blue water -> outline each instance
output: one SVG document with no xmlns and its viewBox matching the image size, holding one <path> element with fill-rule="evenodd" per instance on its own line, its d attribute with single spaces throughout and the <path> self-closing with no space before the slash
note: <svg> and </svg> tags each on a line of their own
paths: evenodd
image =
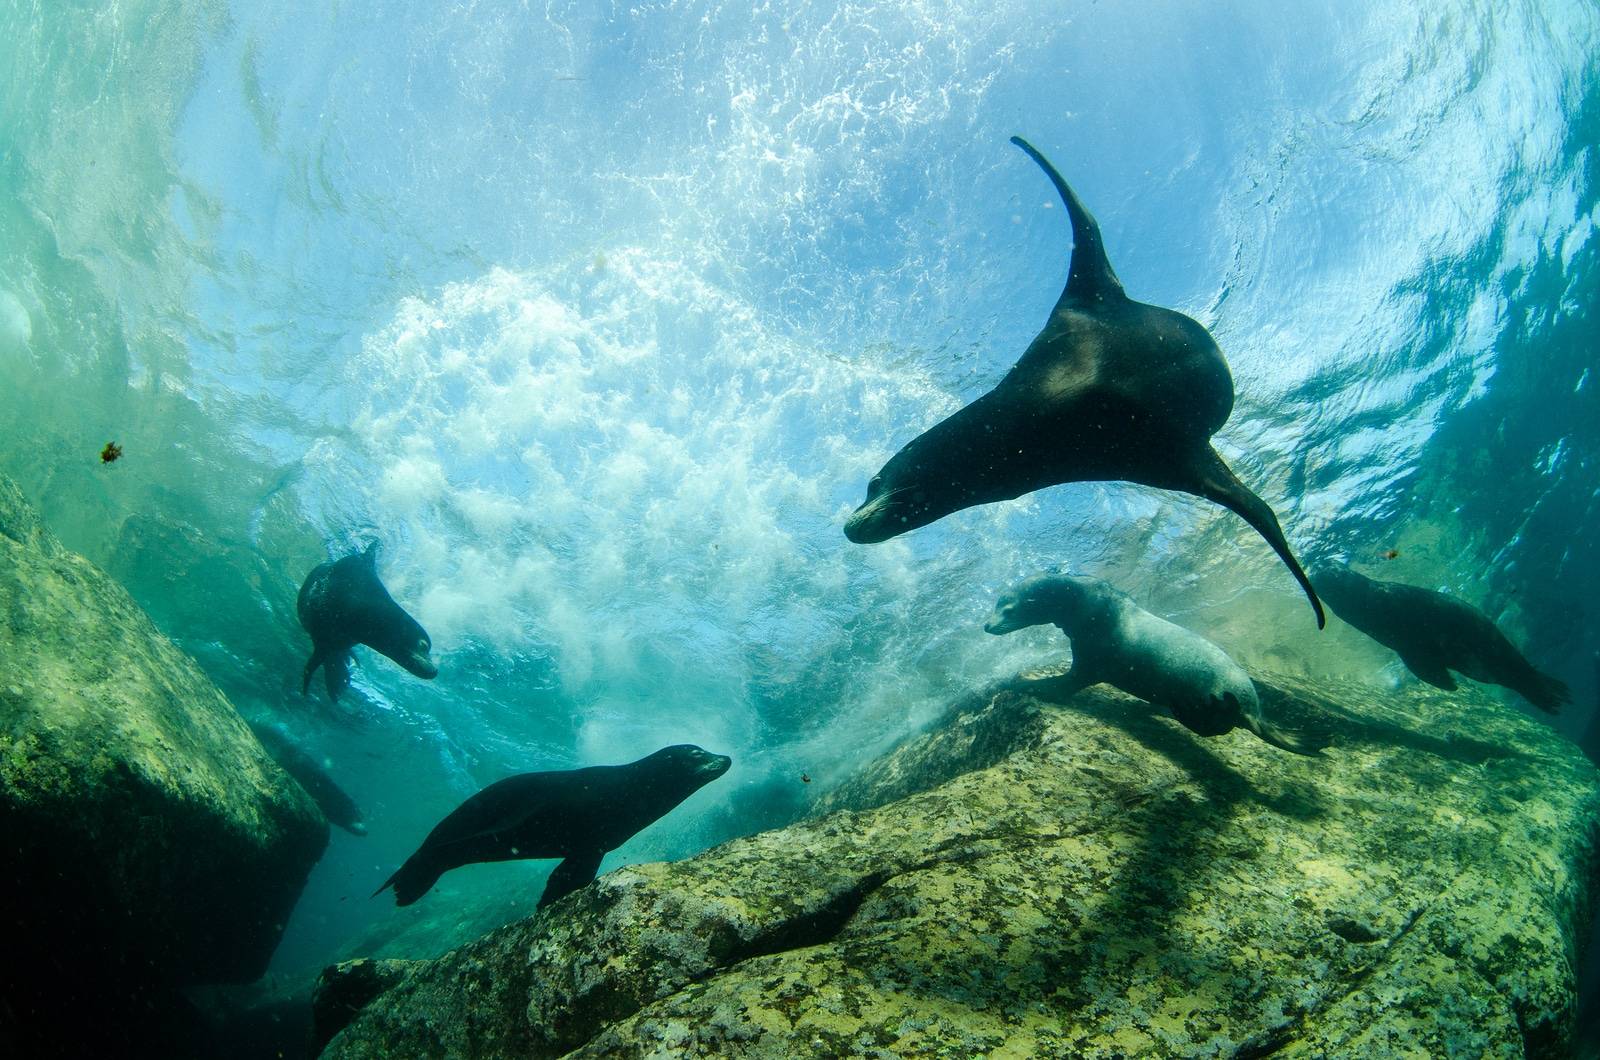
<svg viewBox="0 0 1600 1060">
<path fill-rule="evenodd" d="M 1193 499 L 1127 485 L 1074 485 L 964 513 L 881 546 L 848 545 L 840 528 L 882 461 L 918 432 L 994 385 L 1038 329 L 1065 279 L 1069 232 L 1052 189 L 1007 137 L 1024 133 L 1053 159 L 1100 221 L 1112 260 L 1132 297 L 1185 310 L 1211 328 L 1229 358 L 1239 398 L 1218 448 L 1277 511 L 1303 560 L 1342 555 L 1380 575 L 1452 591 L 1482 606 L 1578 695 L 1562 729 L 1578 736 L 1594 701 L 1600 359 L 1596 356 L 1600 13 L 1591 2 L 1229 3 L 927 3 L 319 4 L 130 0 L 108 8 L 3 0 L 0 30 L 0 460 L 66 542 L 111 570 L 247 714 L 289 724 L 364 807 L 371 835 L 336 835 L 287 931 L 278 968 L 317 966 L 390 909 L 365 897 L 462 797 L 508 772 L 630 760 L 666 743 L 693 742 L 735 757 L 734 771 L 605 863 L 683 855 L 803 811 L 802 771 L 825 784 L 910 731 L 955 693 L 1060 650 L 1046 631 L 994 639 L 979 628 L 1000 588 L 1055 563 L 1106 577 L 1255 665 L 1400 675 L 1383 657 L 1321 634 L 1284 569 L 1241 521 Z M 442 673 L 428 685 L 371 656 L 341 707 L 298 693 L 307 644 L 293 617 L 294 590 L 314 564 L 379 538 L 388 588 L 431 632 Z M 539 886 L 546 864 L 485 869 L 480 890 Z M 113 437 L 127 456 L 107 469 L 94 456 Z"/>
</svg>

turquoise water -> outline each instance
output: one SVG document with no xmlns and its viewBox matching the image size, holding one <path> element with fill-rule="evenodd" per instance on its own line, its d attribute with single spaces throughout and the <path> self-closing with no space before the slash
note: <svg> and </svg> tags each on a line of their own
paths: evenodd
<svg viewBox="0 0 1600 1060">
<path fill-rule="evenodd" d="M 1101 3 L 593 4 L 244 4 L 131 0 L 114 6 L 4 2 L 0 28 L 0 460 L 63 539 L 112 572 L 249 717 L 286 724 L 363 806 L 370 835 L 334 834 L 275 959 L 283 971 L 330 961 L 390 908 L 366 896 L 463 797 L 509 772 L 631 760 L 664 744 L 691 742 L 734 757 L 734 770 L 604 863 L 682 856 L 803 811 L 802 771 L 825 785 L 897 740 L 953 695 L 1059 649 L 1051 632 L 987 638 L 980 627 L 999 589 L 1055 563 L 1112 579 L 1151 607 L 1207 629 L 1247 663 L 1400 674 L 1394 663 L 1320 642 L 1294 582 L 1242 522 L 1194 499 L 1121 484 L 1073 485 L 962 513 L 881 546 L 850 546 L 840 530 L 879 465 L 909 438 L 994 385 L 1038 329 L 1065 279 L 1068 230 L 1050 187 L 1006 138 L 1021 132 L 1049 154 L 1097 216 L 1129 294 L 1191 313 L 1217 335 L 1233 370 L 1238 402 L 1218 448 L 1277 511 L 1303 560 L 1343 555 L 1379 574 L 1451 591 L 1481 606 L 1577 694 L 1562 731 L 1579 736 L 1592 706 L 1600 431 L 1596 346 L 1600 14 L 1590 2 L 1278 5 Z M 370 655 L 345 703 L 298 692 L 307 647 L 293 595 L 312 566 L 376 539 L 389 589 L 429 630 L 442 672 L 426 685 Z M 471 870 L 462 892 L 536 891 L 549 864 Z M 126 456 L 102 467 L 98 450 L 114 438 Z"/>
</svg>

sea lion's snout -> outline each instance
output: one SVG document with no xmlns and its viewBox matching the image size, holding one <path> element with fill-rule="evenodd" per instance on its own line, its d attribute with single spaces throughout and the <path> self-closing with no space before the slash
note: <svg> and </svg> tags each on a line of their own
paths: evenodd
<svg viewBox="0 0 1600 1060">
<path fill-rule="evenodd" d="M 892 534 L 885 532 L 884 505 L 885 498 L 881 496 L 874 496 L 861 505 L 850 517 L 845 524 L 844 531 L 846 538 L 853 543 L 866 544 L 878 543 L 888 539 Z"/>
<path fill-rule="evenodd" d="M 857 544 L 871 544 L 883 542 L 929 522 L 925 491 L 920 488 L 903 487 L 884 488 L 884 477 L 882 473 L 869 484 L 867 500 L 847 519 L 844 530 L 847 539 Z"/>
<path fill-rule="evenodd" d="M 997 602 L 993 613 L 983 627 L 985 632 L 994 635 L 1002 635 L 1011 633 L 1023 627 L 1015 621 L 1015 617 L 1017 608 L 1015 599 L 1008 596 Z"/>
<path fill-rule="evenodd" d="M 430 680 L 436 678 L 438 673 L 438 668 L 430 655 L 430 644 L 420 643 L 399 660 L 408 671 L 421 678 Z"/>
<path fill-rule="evenodd" d="M 730 756 L 713 754 L 709 752 L 702 752 L 703 757 L 696 769 L 697 774 L 704 776 L 708 779 L 714 779 L 726 773 L 731 766 L 732 760 Z"/>
</svg>

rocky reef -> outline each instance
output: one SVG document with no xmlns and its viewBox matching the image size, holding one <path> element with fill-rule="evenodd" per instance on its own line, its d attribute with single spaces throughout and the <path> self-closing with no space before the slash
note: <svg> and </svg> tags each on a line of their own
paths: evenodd
<svg viewBox="0 0 1600 1060">
<path fill-rule="evenodd" d="M 309 871 L 327 843 L 328 824 L 304 791 L 269 758 L 240 716 L 187 656 L 163 637 L 125 591 L 87 561 L 60 546 L 10 481 L 0 478 L 0 833 L 5 839 L 6 867 L 0 876 L 7 949 L 0 977 L 0 1044 L 66 1051 L 95 1025 L 123 1046 L 157 1034 L 180 985 L 250 980 L 263 972 Z"/>
<path fill-rule="evenodd" d="M 429 962 L 353 961 L 323 973 L 316 1019 L 329 1056 L 616 1057 L 657 1055 L 830 1056 L 1563 1056 L 1573 1028 L 1574 964 L 1594 887 L 1600 773 L 1551 729 L 1474 690 L 1448 694 L 1421 686 L 1399 693 L 1284 679 L 1262 684 L 1264 704 L 1285 721 L 1332 724 L 1338 741 L 1322 758 L 1297 758 L 1241 732 L 1200 740 L 1149 706 L 1101 687 L 1057 705 L 1031 696 L 1022 680 L 958 701 L 944 720 L 828 795 L 812 820 L 725 844 L 686 862 L 621 868 L 548 909 Z"/>
</svg>

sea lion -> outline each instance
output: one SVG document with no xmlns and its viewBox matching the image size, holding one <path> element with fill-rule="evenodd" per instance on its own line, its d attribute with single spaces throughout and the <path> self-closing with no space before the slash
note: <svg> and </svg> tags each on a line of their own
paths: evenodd
<svg viewBox="0 0 1600 1060">
<path fill-rule="evenodd" d="M 1566 683 L 1538 671 L 1481 610 L 1447 594 L 1400 583 L 1373 580 L 1341 565 L 1327 564 L 1316 568 L 1313 581 L 1336 615 L 1377 642 L 1397 652 L 1405 665 L 1418 679 L 1447 691 L 1458 688 L 1450 670 L 1476 680 L 1512 688 L 1540 710 L 1553 714 L 1572 699 Z"/>
<path fill-rule="evenodd" d="M 431 641 L 424 629 L 393 600 L 377 576 L 376 563 L 380 545 L 375 541 L 363 552 L 320 564 L 307 576 L 300 589 L 297 602 L 298 619 L 313 640 L 313 652 L 304 669 L 302 692 L 307 693 L 313 672 L 322 665 L 328 692 L 334 701 L 349 684 L 350 648 L 364 643 L 423 679 L 433 679 L 439 671 L 430 657 Z"/>
<path fill-rule="evenodd" d="M 287 732 L 275 725 L 251 722 L 249 726 L 268 753 L 284 771 L 294 778 L 319 807 L 329 822 L 355 835 L 364 836 L 368 833 L 360 809 L 351 797 L 335 782 L 322 763 L 306 752 Z"/>
<path fill-rule="evenodd" d="M 1265 720 L 1252 680 L 1246 672 L 1216 645 L 1191 631 L 1153 615 L 1101 579 L 1064 575 L 1048 575 L 1029 579 L 1000 596 L 985 631 L 1003 635 L 1033 625 L 1052 623 L 1071 639 L 1072 667 L 1067 675 L 1038 682 L 1035 687 L 1062 699 L 1096 683 L 1105 683 L 1152 704 L 1169 707 L 1179 722 L 1200 736 L 1217 736 L 1242 726 L 1272 745 L 1301 755 L 1315 755 L 1328 741 L 1321 735 L 1287 729 Z"/>
<path fill-rule="evenodd" d="M 967 507 L 1014 498 L 1051 485 L 1080 481 L 1126 480 L 1207 498 L 1240 515 L 1265 538 L 1302 586 L 1322 628 L 1326 619 L 1312 585 L 1292 553 L 1271 508 L 1236 478 L 1209 442 L 1231 413 L 1234 395 L 1230 369 L 1213 339 L 1202 326 L 1184 314 L 1128 299 L 1106 256 L 1097 224 L 1053 166 L 1025 140 L 1011 139 L 1042 167 L 1059 192 L 1071 221 L 1074 241 L 1067 283 L 1045 326 L 1012 369 L 994 389 L 914 439 L 891 458 L 869 484 L 867 499 L 846 522 L 845 535 L 857 544 L 881 542 Z"/>
<path fill-rule="evenodd" d="M 421 846 L 373 895 L 393 886 L 398 906 L 408 905 L 427 892 L 444 872 L 467 864 L 506 860 L 563 858 L 550 877 L 537 907 L 542 908 L 593 880 L 604 855 L 662 817 L 700 788 L 729 770 L 731 758 L 690 745 L 674 745 L 629 764 L 521 774 L 497 781 L 470 797 L 432 830 Z"/>
</svg>

